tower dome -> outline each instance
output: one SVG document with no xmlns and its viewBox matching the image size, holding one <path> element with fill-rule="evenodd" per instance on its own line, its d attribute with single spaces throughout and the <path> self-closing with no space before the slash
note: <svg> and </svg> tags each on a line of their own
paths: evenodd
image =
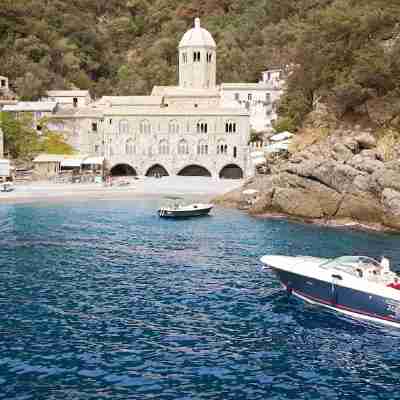
<svg viewBox="0 0 400 400">
<path fill-rule="evenodd" d="M 195 18 L 194 28 L 187 31 L 182 38 L 179 44 L 179 85 L 184 88 L 203 89 L 215 88 L 216 84 L 216 44 L 211 34 L 205 29 L 201 27 L 199 18 Z"/>
<path fill-rule="evenodd" d="M 186 32 L 182 38 L 179 44 L 179 48 L 186 47 L 208 47 L 215 48 L 216 44 L 211 34 L 206 29 L 202 28 L 200 22 L 200 17 L 195 19 L 194 27 Z"/>
</svg>

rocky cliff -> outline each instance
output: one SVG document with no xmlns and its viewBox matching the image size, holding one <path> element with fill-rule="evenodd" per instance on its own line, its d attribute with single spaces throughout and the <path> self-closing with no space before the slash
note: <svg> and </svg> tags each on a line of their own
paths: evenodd
<svg viewBox="0 0 400 400">
<path fill-rule="evenodd" d="M 241 189 L 229 193 L 216 199 L 216 203 L 243 208 L 254 214 L 282 214 L 303 219 L 324 222 L 344 222 L 352 221 L 372 226 L 376 228 L 400 230 L 400 157 L 395 157 L 390 161 L 385 161 L 376 138 L 371 132 L 343 131 L 337 130 L 322 140 L 308 146 L 292 155 L 288 160 L 282 160 L 272 166 L 270 175 L 260 175 L 248 180 Z M 399 145 L 394 144 L 390 151 L 400 155 Z M 247 189 L 254 189 L 252 197 L 242 193 Z"/>
</svg>

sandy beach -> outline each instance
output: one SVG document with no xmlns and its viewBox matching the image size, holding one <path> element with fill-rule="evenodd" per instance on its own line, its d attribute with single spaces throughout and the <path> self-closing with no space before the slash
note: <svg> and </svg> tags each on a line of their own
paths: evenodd
<svg viewBox="0 0 400 400">
<path fill-rule="evenodd" d="M 41 202 L 42 201 L 55 201 L 95 199 L 122 199 L 142 197 L 150 197 L 179 196 L 201 200 L 209 200 L 216 196 L 227 192 L 241 186 L 244 181 L 238 180 L 223 180 L 205 177 L 188 177 L 172 176 L 159 179 L 154 178 L 142 177 L 138 179 L 131 179 L 129 185 L 125 186 L 119 186 L 116 184 L 112 186 L 105 186 L 102 184 L 61 183 L 39 182 L 20 184 L 15 185 L 15 190 L 11 192 L 0 192 L 0 204 Z"/>
</svg>

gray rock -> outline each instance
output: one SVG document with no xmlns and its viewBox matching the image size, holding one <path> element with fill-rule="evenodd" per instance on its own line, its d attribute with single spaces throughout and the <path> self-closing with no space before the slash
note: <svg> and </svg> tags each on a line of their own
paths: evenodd
<svg viewBox="0 0 400 400">
<path fill-rule="evenodd" d="M 359 145 L 357 141 L 353 138 L 345 138 L 343 141 L 344 146 L 345 146 L 354 154 L 358 153 L 359 151 Z"/>
<path fill-rule="evenodd" d="M 386 188 L 382 193 L 382 203 L 384 207 L 386 212 L 390 213 L 392 215 L 400 216 L 400 192 L 389 188 Z"/>
<path fill-rule="evenodd" d="M 323 159 L 319 159 L 313 158 L 315 159 L 305 160 L 300 163 L 292 164 L 294 163 L 289 163 L 285 165 L 282 169 L 284 171 L 301 176 L 306 177 L 311 177 L 313 173 L 314 170 L 320 166 L 325 162 Z"/>
<path fill-rule="evenodd" d="M 376 192 L 380 192 L 387 188 L 388 188 L 400 191 L 400 172 L 390 169 L 385 169 L 380 170 L 376 171 L 372 176 L 373 184 Z"/>
<path fill-rule="evenodd" d="M 373 192 L 371 184 L 371 179 L 369 175 L 359 175 L 354 179 L 353 184 L 350 189 L 350 192 L 354 194 L 362 192 Z"/>
<path fill-rule="evenodd" d="M 400 172 L 400 160 L 391 160 L 393 161 L 386 162 L 385 165 L 386 168 L 389 169 L 399 172 Z"/>
<path fill-rule="evenodd" d="M 353 182 L 356 176 L 360 175 L 360 171 L 353 168 L 351 166 L 345 165 L 329 160 L 322 164 L 318 167 L 312 172 L 311 177 L 314 178 L 340 193 L 346 192 Z"/>
<path fill-rule="evenodd" d="M 375 137 L 371 134 L 367 132 L 366 132 L 359 134 L 355 139 L 358 143 L 361 149 L 370 149 L 376 147 L 377 143 L 377 141 Z"/>
<path fill-rule="evenodd" d="M 336 161 L 347 161 L 353 157 L 353 153 L 348 147 L 341 143 L 337 143 L 333 146 L 333 150 L 332 155 Z"/>
<path fill-rule="evenodd" d="M 272 200 L 274 192 L 274 189 L 271 188 L 257 197 L 255 201 L 250 208 L 249 211 L 252 214 L 260 214 L 267 211 L 271 208 L 272 204 Z"/>
<path fill-rule="evenodd" d="M 386 188 L 382 194 L 382 202 L 385 212 L 383 219 L 384 224 L 392 228 L 400 229 L 400 192 L 392 189 Z"/>
<path fill-rule="evenodd" d="M 317 200 L 323 212 L 323 216 L 329 217 L 333 216 L 337 210 L 342 196 L 334 190 L 323 184 L 316 181 L 299 176 L 287 173 L 281 173 L 278 180 L 274 181 L 277 186 L 282 188 L 299 189 L 309 194 L 309 196 Z"/>
<path fill-rule="evenodd" d="M 318 160 L 311 160 L 305 161 L 299 164 L 287 164 L 284 170 L 287 172 L 315 180 L 339 192 L 345 192 L 352 183 L 357 175 L 361 174 L 363 173 L 350 166 L 331 160 L 324 161 L 326 160 L 316 159 Z"/>
<path fill-rule="evenodd" d="M 369 149 L 365 149 L 360 152 L 360 155 L 365 158 L 375 159 L 378 160 L 382 161 L 382 157 L 380 153 L 376 150 Z"/>
<path fill-rule="evenodd" d="M 306 218 L 322 218 L 324 214 L 318 200 L 309 193 L 301 189 L 277 188 L 275 191 L 272 201 L 272 206 L 274 210 L 293 216 L 296 216 Z"/>
<path fill-rule="evenodd" d="M 374 157 L 375 158 L 367 157 L 363 156 L 363 152 L 368 150 L 365 150 L 359 154 L 355 156 L 350 160 L 349 160 L 347 164 L 354 168 L 371 174 L 376 171 L 384 168 L 384 164 L 383 162 L 378 160 Z"/>
<path fill-rule="evenodd" d="M 350 218 L 358 221 L 373 222 L 382 222 L 382 214 L 383 214 L 381 205 L 377 199 L 371 195 L 362 196 L 358 196 L 351 194 L 346 194 L 343 199 L 341 203 L 338 211 L 335 217 L 342 218 Z"/>
</svg>

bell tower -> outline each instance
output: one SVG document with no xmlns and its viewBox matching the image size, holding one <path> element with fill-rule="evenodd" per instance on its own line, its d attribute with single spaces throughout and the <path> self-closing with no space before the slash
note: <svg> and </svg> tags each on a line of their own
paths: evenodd
<svg viewBox="0 0 400 400">
<path fill-rule="evenodd" d="M 183 88 L 202 89 L 215 88 L 216 84 L 216 44 L 211 34 L 205 29 L 201 27 L 200 18 L 195 18 L 194 27 L 185 33 L 179 44 L 178 50 L 179 52 L 179 86 Z"/>
</svg>

